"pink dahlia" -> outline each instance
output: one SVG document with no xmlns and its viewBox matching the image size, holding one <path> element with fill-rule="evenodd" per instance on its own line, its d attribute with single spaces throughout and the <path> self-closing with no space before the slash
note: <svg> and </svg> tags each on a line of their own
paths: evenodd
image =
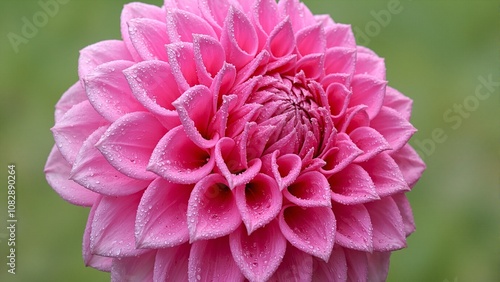
<svg viewBox="0 0 500 282">
<path fill-rule="evenodd" d="M 356 45 L 350 26 L 336 23 L 328 15 L 314 15 L 298 0 L 166 0 L 163 8 L 135 2 L 125 6 L 121 16 L 122 40 L 102 41 L 84 48 L 80 53 L 78 73 L 80 80 L 70 87 L 57 104 L 53 132 L 55 143 L 45 167 L 47 181 L 61 197 L 73 204 L 91 207 L 83 241 L 83 256 L 86 265 L 111 273 L 114 281 L 244 281 L 381 281 L 387 276 L 390 252 L 406 247 L 406 237 L 414 231 L 412 211 L 405 195 L 422 175 L 425 165 L 407 142 L 416 130 L 409 122 L 412 101 L 387 85 L 384 60 L 368 49 Z"/>
</svg>

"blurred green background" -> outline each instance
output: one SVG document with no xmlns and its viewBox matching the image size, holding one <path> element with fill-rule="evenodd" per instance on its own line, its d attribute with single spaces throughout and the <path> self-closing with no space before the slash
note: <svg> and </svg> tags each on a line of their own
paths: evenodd
<svg viewBox="0 0 500 282">
<path fill-rule="evenodd" d="M 499 107 L 499 83 L 481 88 L 481 94 L 488 97 L 481 100 L 474 96 L 482 78 L 499 82 L 500 50 L 500 1 L 409 1 L 386 0 L 382 1 L 342 0 L 331 1 L 307 0 L 307 4 L 314 13 L 328 13 L 338 22 L 351 24 L 358 31 L 359 41 L 385 58 L 389 83 L 414 100 L 412 123 L 420 130 L 411 141 L 425 159 L 428 169 L 409 196 L 418 229 L 408 240 L 408 249 L 393 253 L 388 281 L 500 281 L 499 142 L 500 138 Z M 109 274 L 84 267 L 81 257 L 81 242 L 88 209 L 70 205 L 61 199 L 46 183 L 42 169 L 53 142 L 49 129 L 53 124 L 54 105 L 64 91 L 77 80 L 77 61 L 80 49 L 97 41 L 120 38 L 119 17 L 124 1 L 71 0 L 59 5 L 59 11 L 46 22 L 27 43 L 19 44 L 17 54 L 7 36 L 10 32 L 21 35 L 24 17 L 33 23 L 33 16 L 43 10 L 37 0 L 1 0 L 0 6 L 0 157 L 2 168 L 0 186 L 0 234 L 1 246 L 0 281 L 109 281 Z M 7 274 L 6 225 L 7 166 L 10 162 L 17 165 L 17 275 Z M 444 120 L 445 112 L 454 121 Z M 153 4 L 161 4 L 160 0 L 148 0 Z M 454 112 L 462 105 L 464 112 Z"/>
</svg>

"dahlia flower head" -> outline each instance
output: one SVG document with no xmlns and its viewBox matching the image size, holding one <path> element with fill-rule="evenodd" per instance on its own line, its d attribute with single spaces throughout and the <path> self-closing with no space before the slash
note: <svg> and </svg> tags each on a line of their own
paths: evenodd
<svg viewBox="0 0 500 282">
<path fill-rule="evenodd" d="M 109 40 L 96 43 L 81 50 L 78 65 L 79 80 L 65 92 L 56 106 L 53 134 L 55 142 L 45 167 L 47 181 L 62 198 L 75 205 L 91 207 L 83 239 L 83 257 L 86 265 L 110 273 L 113 281 L 381 281 L 386 279 L 391 252 L 406 247 L 406 239 L 415 229 L 411 208 L 405 195 L 420 177 L 426 166 L 407 142 L 416 130 L 410 123 L 412 101 L 387 85 L 384 60 L 367 48 L 357 46 L 350 25 L 336 23 L 327 15 L 313 15 L 305 5 L 295 0 L 166 0 L 163 7 L 140 3 L 125 4 L 121 16 L 121 40 Z"/>
</svg>

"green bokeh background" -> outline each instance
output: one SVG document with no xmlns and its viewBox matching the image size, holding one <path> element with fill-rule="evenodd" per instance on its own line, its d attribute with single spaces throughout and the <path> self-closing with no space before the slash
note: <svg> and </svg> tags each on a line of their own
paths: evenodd
<svg viewBox="0 0 500 282">
<path fill-rule="evenodd" d="M 499 154 L 499 85 L 495 86 L 492 92 L 481 90 L 490 97 L 473 104 L 476 87 L 480 85 L 479 76 L 499 83 L 500 1 L 424 1 L 386 0 L 382 1 L 342 0 L 330 1 L 310 0 L 305 2 L 314 13 L 329 13 L 337 22 L 348 23 L 362 30 L 368 28 L 369 38 L 359 40 L 385 58 L 389 83 L 414 100 L 412 123 L 419 129 L 410 142 L 417 146 L 432 139 L 434 130 L 443 132 L 434 148 L 419 149 L 429 168 L 409 196 L 418 229 L 408 240 L 408 249 L 393 253 L 388 281 L 500 281 Z M 70 205 L 61 199 L 46 183 L 42 169 L 53 142 L 49 129 L 53 124 L 54 105 L 64 91 L 77 80 L 77 61 L 80 49 L 97 41 L 120 38 L 119 19 L 122 6 L 126 1 L 69 0 L 27 43 L 19 45 L 19 53 L 15 52 L 6 35 L 10 32 L 21 34 L 23 16 L 32 21 L 33 15 L 42 10 L 36 0 L 1 0 L 0 5 L 0 209 L 0 281 L 109 281 L 109 274 L 84 267 L 81 257 L 81 241 L 88 209 Z M 17 275 L 7 274 L 6 216 L 7 168 L 8 163 L 15 163 L 17 171 Z M 469 103 L 465 115 L 452 114 L 460 119 L 461 125 L 444 121 L 443 113 L 465 102 Z M 375 15 L 389 6 L 393 2 L 402 12 L 392 15 L 387 25 L 377 24 Z M 153 4 L 161 4 L 160 0 L 148 0 Z"/>
</svg>

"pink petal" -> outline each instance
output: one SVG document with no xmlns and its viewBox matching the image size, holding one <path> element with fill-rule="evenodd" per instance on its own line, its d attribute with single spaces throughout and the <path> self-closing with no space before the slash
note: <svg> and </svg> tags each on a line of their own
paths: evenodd
<svg viewBox="0 0 500 282">
<path fill-rule="evenodd" d="M 304 252 L 322 259 L 327 262 L 331 254 L 334 243 L 336 230 L 336 220 L 331 208 L 325 207 L 314 207 L 304 208 L 289 205 L 284 207 L 280 214 L 279 221 L 280 229 L 287 240 L 294 246 Z"/>
<path fill-rule="evenodd" d="M 364 47 L 358 47 L 356 62 L 356 70 L 355 74 L 366 74 L 374 77 L 382 81 L 386 80 L 386 71 L 384 59 L 377 56 L 376 54 L 363 52 Z"/>
<path fill-rule="evenodd" d="M 268 51 L 264 50 L 260 52 L 243 67 L 239 69 L 235 80 L 235 84 L 238 84 L 248 80 L 252 77 L 262 75 L 266 73 L 270 55 Z"/>
<path fill-rule="evenodd" d="M 425 164 L 413 148 L 408 144 L 399 150 L 395 152 L 391 152 L 391 156 L 397 164 L 399 168 L 402 173 L 405 180 L 411 188 L 413 187 L 420 178 L 426 168 Z"/>
<path fill-rule="evenodd" d="M 327 48 L 335 47 L 340 46 L 350 48 L 356 48 L 356 44 L 354 35 L 352 31 L 352 27 L 350 25 L 342 24 L 336 24 L 327 26 L 325 29 L 326 44 Z"/>
<path fill-rule="evenodd" d="M 235 145 L 235 140 L 225 137 L 218 141 L 215 147 L 215 160 L 217 167 L 225 178 L 230 188 L 232 189 L 236 186 L 243 185 L 250 181 L 259 173 L 262 164 L 260 159 L 256 158 L 247 163 L 245 158 L 247 156 L 242 156 Z"/>
<path fill-rule="evenodd" d="M 119 40 L 105 40 L 88 46 L 81 50 L 78 62 L 78 72 L 80 80 L 84 81 L 83 80 L 87 75 L 95 70 L 99 66 L 108 62 L 120 60 L 133 61 L 133 59 L 128 50 L 124 42 Z"/>
<path fill-rule="evenodd" d="M 130 37 L 129 32 L 128 22 L 133 19 L 138 18 L 146 18 L 153 19 L 159 21 L 165 21 L 165 11 L 161 8 L 157 6 L 142 3 L 138 2 L 134 2 L 125 5 L 122 11 L 120 22 L 121 35 L 126 46 L 135 61 L 140 61 L 141 57 L 138 53 L 134 47 Z"/>
<path fill-rule="evenodd" d="M 278 24 L 274 28 L 270 33 L 266 43 L 266 48 L 274 58 L 284 57 L 291 54 L 294 50 L 296 46 L 295 37 L 291 22 L 290 22 L 289 18 L 285 18 Z M 274 2 L 273 0 L 269 2 Z"/>
<path fill-rule="evenodd" d="M 388 274 L 389 270 L 390 258 L 391 252 L 375 252 L 371 253 L 367 253 L 368 273 L 367 277 L 367 281 L 386 281 Z"/>
<path fill-rule="evenodd" d="M 335 147 L 326 152 L 322 157 L 322 158 L 326 163 L 320 170 L 324 175 L 328 177 L 342 170 L 347 166 L 352 163 L 355 159 L 363 153 L 350 139 L 345 133 L 340 133 Z M 346 139 L 340 140 L 341 139 L 340 135 L 344 135 Z"/>
<path fill-rule="evenodd" d="M 394 200 L 390 197 L 385 197 L 381 199 L 369 203 L 365 203 L 366 208 L 369 212 L 373 228 L 373 249 L 376 251 L 394 251 L 406 247 L 406 239 L 403 221 L 400 211 Z"/>
<path fill-rule="evenodd" d="M 368 269 L 366 252 L 364 252 L 343 248 L 344 252 L 348 269 L 347 274 L 349 281 L 367 281 Z"/>
<path fill-rule="evenodd" d="M 213 79 L 210 89 L 213 93 L 219 93 L 217 102 L 220 102 L 221 94 L 226 93 L 233 89 L 233 87 L 236 77 L 236 68 L 232 65 L 228 63 L 224 62 L 223 66 Z"/>
<path fill-rule="evenodd" d="M 397 205 L 403 220 L 404 225 L 404 229 L 406 237 L 407 237 L 412 233 L 414 232 L 416 228 L 412 211 L 410 204 L 405 194 L 403 193 L 400 193 L 392 196 L 393 199 Z"/>
<path fill-rule="evenodd" d="M 345 73 L 351 75 L 353 75 L 356 64 L 356 50 L 354 49 L 343 47 L 334 47 L 327 50 L 325 56 L 325 74 L 340 73 Z"/>
<path fill-rule="evenodd" d="M 325 262 L 314 258 L 315 270 L 312 277 L 313 281 L 324 282 L 334 282 L 347 281 L 348 278 L 347 273 L 347 264 L 346 259 L 343 248 L 337 245 L 335 245 L 332 251 L 332 254 L 328 262 Z M 348 280 L 351 281 L 363 281 L 361 280 Z"/>
<path fill-rule="evenodd" d="M 297 31 L 305 27 L 312 25 L 316 23 L 314 16 L 304 3 L 300 2 L 297 0 L 283 0 L 278 2 L 279 11 L 282 17 L 289 16 L 291 21 L 293 25 L 293 30 Z"/>
<path fill-rule="evenodd" d="M 366 252 L 371 252 L 373 248 L 372 233 L 372 226 L 369 213 L 363 204 L 349 205 L 336 204 L 332 207 L 337 220 L 337 224 L 336 243 L 346 248 L 358 250 Z"/>
<path fill-rule="evenodd" d="M 222 0 L 207 0 L 203 1 L 199 1 L 200 8 L 203 18 L 211 25 L 220 39 L 221 30 L 221 26 L 222 27 L 227 16 L 230 6 L 234 6 L 238 7 L 239 5 L 238 1 L 234 1 Z"/>
<path fill-rule="evenodd" d="M 188 11 L 197 15 L 201 15 L 199 4 L 197 0 L 165 0 L 164 2 L 164 6 L 167 11 L 176 8 L 182 10 Z"/>
<path fill-rule="evenodd" d="M 404 191 L 409 191 L 410 189 L 405 181 L 403 176 L 397 165 L 394 160 L 390 157 L 388 153 L 383 152 L 365 162 L 361 163 L 361 165 L 368 173 L 373 181 L 378 195 L 382 197 Z"/>
<path fill-rule="evenodd" d="M 331 186 L 332 192 L 331 196 L 334 201 L 345 205 L 349 205 L 363 203 L 374 200 L 379 199 L 379 197 L 376 192 L 375 185 L 366 171 L 360 166 L 355 164 L 351 164 L 341 171 L 335 174 L 328 179 Z"/>
<path fill-rule="evenodd" d="M 220 40 L 226 54 L 226 61 L 234 65 L 239 70 L 249 62 L 257 54 L 258 44 L 258 38 L 255 30 L 252 24 L 246 16 L 239 10 L 231 6 L 225 21 Z"/>
<path fill-rule="evenodd" d="M 96 209 L 91 228 L 90 241 L 90 247 L 93 254 L 111 257 L 124 257 L 141 255 L 149 251 L 147 250 L 136 249 L 135 245 L 134 230 L 137 207 L 143 192 L 140 192 L 129 196 L 119 197 L 112 197 L 104 196 L 100 201 Z"/>
<path fill-rule="evenodd" d="M 239 267 L 241 271 L 249 281 L 265 281 L 270 278 L 280 265 L 285 254 L 287 243 L 275 221 L 263 227 L 256 230 L 249 236 L 242 226 L 229 236 L 230 249 L 235 262 Z"/>
<path fill-rule="evenodd" d="M 167 61 L 168 59 L 165 48 L 166 44 L 170 43 L 167 34 L 167 29 L 165 23 L 157 20 L 146 18 L 138 18 L 130 20 L 127 24 L 130 39 L 136 51 L 143 60 L 158 60 Z"/>
<path fill-rule="evenodd" d="M 144 193 L 139 204 L 135 225 L 135 239 L 138 248 L 152 248 L 154 249 L 177 246 L 188 241 L 189 234 L 186 215 L 189 197 L 193 188 L 192 185 L 175 184 L 167 181 L 161 178 L 157 178 L 149 186 Z"/>
<path fill-rule="evenodd" d="M 280 189 L 280 191 L 292 184 L 298 177 L 302 167 L 302 163 L 300 157 L 295 154 L 287 154 L 277 157 L 277 150 L 272 154 L 271 161 L 271 166 L 273 175 L 277 182 Z"/>
<path fill-rule="evenodd" d="M 125 61 L 113 61 L 99 66 L 92 72 L 87 75 L 84 79 L 86 92 L 90 102 L 97 112 L 99 112 L 103 117 L 112 122 L 116 120 L 127 113 L 139 111 L 145 111 L 144 107 L 136 100 L 132 93 L 125 77 L 122 71 L 133 65 L 133 62 Z"/>
<path fill-rule="evenodd" d="M 213 79 L 222 68 L 224 66 L 225 56 L 224 50 L 219 41 L 212 37 L 205 35 L 193 34 L 193 44 L 195 60 L 198 78 L 199 81 L 206 86 L 211 86 Z"/>
<path fill-rule="evenodd" d="M 157 175 L 146 170 L 147 165 L 154 149 L 158 142 L 167 131 L 158 121 L 153 115 L 148 112 L 135 112 L 123 116 L 112 124 L 103 135 L 96 145 L 96 146 L 112 166 L 122 173 L 135 179 L 150 180 L 154 179 Z"/>
<path fill-rule="evenodd" d="M 317 53 L 321 53 L 321 54 L 325 53 L 326 40 L 323 28 L 321 24 L 314 24 L 316 25 L 309 26 L 297 31 L 296 36 L 297 46 L 297 50 L 301 56 L 305 56 L 311 54 Z"/>
<path fill-rule="evenodd" d="M 211 174 L 198 182 L 195 186 L 189 199 L 187 214 L 188 226 L 190 238 L 190 243 L 199 240 L 215 239 L 232 233 L 241 223 L 241 219 L 233 194 L 223 176 L 216 174 Z"/>
<path fill-rule="evenodd" d="M 242 220 L 246 227 L 249 234 L 251 233 L 272 221 L 279 214 L 282 204 L 282 196 L 276 182 L 270 177 L 264 174 L 260 173 L 247 184 L 236 187 L 235 192 L 236 203 L 241 215 Z"/>
<path fill-rule="evenodd" d="M 181 10 L 176 9 L 170 10 L 167 14 L 167 22 L 168 34 L 172 42 L 176 42 L 180 41 L 187 42 L 193 42 L 194 34 L 205 35 L 209 36 L 213 38 L 218 38 L 212 27 L 202 18 L 192 13 Z"/>
<path fill-rule="evenodd" d="M 148 185 L 150 181 L 138 180 L 129 177 L 121 173 L 112 166 L 109 163 L 95 146 L 95 145 L 107 129 L 106 127 L 102 127 L 97 130 L 84 142 L 73 166 L 70 176 L 72 180 L 88 189 L 103 195 L 118 196 L 129 195 L 145 189 Z"/>
<path fill-rule="evenodd" d="M 64 93 L 55 106 L 55 120 L 56 124 L 61 120 L 65 113 L 69 111 L 72 107 L 88 99 L 85 92 L 80 82 L 79 81 L 74 84 Z"/>
<path fill-rule="evenodd" d="M 370 123 L 370 119 L 367 112 L 367 105 L 358 105 L 356 106 L 347 108 L 343 117 L 337 121 L 336 127 L 338 131 L 350 134 L 354 130 L 360 127 L 368 127 Z"/>
<path fill-rule="evenodd" d="M 71 169 L 71 165 L 65 160 L 55 145 L 53 146 L 45 166 L 44 171 L 47 181 L 52 188 L 65 200 L 72 204 L 82 206 L 92 206 L 99 195 L 87 189 L 69 179 Z"/>
<path fill-rule="evenodd" d="M 80 149 L 85 140 L 98 128 L 109 123 L 99 115 L 93 108 L 87 100 L 74 106 L 64 114 L 51 130 L 53 134 L 55 142 L 62 156 L 71 164 L 73 164 Z"/>
<path fill-rule="evenodd" d="M 296 64 L 296 73 L 303 71 L 306 77 L 312 79 L 318 79 L 323 76 L 324 72 L 324 54 L 310 54 L 301 58 Z"/>
<path fill-rule="evenodd" d="M 310 171 L 301 174 L 294 182 L 283 191 L 283 195 L 291 202 L 302 207 L 317 207 L 322 206 L 327 207 L 331 207 L 330 185 L 324 175 L 316 171 Z"/>
<path fill-rule="evenodd" d="M 356 146 L 364 152 L 364 153 L 356 158 L 355 162 L 362 162 L 370 159 L 384 151 L 390 149 L 390 145 L 380 133 L 374 129 L 370 127 L 360 127 L 350 132 L 349 136 Z"/>
<path fill-rule="evenodd" d="M 340 83 L 333 83 L 328 85 L 326 89 L 326 94 L 328 99 L 328 103 L 332 117 L 332 118 L 337 119 L 343 116 L 347 109 L 348 105 L 352 92 L 344 85 Z"/>
<path fill-rule="evenodd" d="M 174 247 L 158 249 L 156 259 L 155 257 L 154 275 L 153 273 L 154 278 L 153 281 L 188 281 L 188 260 L 191 247 L 192 246 L 188 243 Z"/>
<path fill-rule="evenodd" d="M 153 277 L 153 271 L 155 263 L 155 258 L 158 251 L 154 250 L 141 255 L 132 257 L 117 258 L 113 259 L 113 262 L 111 270 L 111 281 L 152 281 Z"/>
<path fill-rule="evenodd" d="M 227 236 L 211 240 L 202 240 L 194 242 L 191 247 L 188 265 L 188 271 L 189 281 L 243 281 L 244 278 L 231 254 L 228 237 Z"/>
<path fill-rule="evenodd" d="M 166 45 L 167 53 L 172 71 L 175 80 L 179 86 L 179 91 L 182 93 L 189 89 L 192 86 L 198 84 L 198 81 L 196 73 L 196 66 L 194 54 L 193 43 L 178 42 Z"/>
<path fill-rule="evenodd" d="M 95 214 L 96 209 L 102 197 L 96 198 L 96 200 L 91 209 L 89 214 L 84 232 L 82 247 L 83 261 L 84 259 L 85 266 L 89 266 L 98 270 L 107 272 L 111 271 L 111 269 L 113 258 L 109 257 L 102 256 L 96 255 L 91 252 L 90 245 L 90 240 L 91 234 L 92 224 Z"/>
<path fill-rule="evenodd" d="M 413 101 L 409 98 L 405 96 L 395 89 L 388 86 L 386 89 L 386 94 L 384 99 L 383 106 L 391 108 L 397 111 L 402 117 L 408 121 L 410 120 Z"/>
<path fill-rule="evenodd" d="M 380 111 L 380 113 L 371 121 L 370 126 L 380 132 L 391 146 L 394 151 L 398 150 L 404 146 L 416 131 L 416 129 L 403 117 L 395 110 L 384 106 Z"/>
<path fill-rule="evenodd" d="M 184 130 L 187 136 L 198 146 L 202 148 L 210 148 L 214 146 L 218 140 L 218 136 L 209 131 L 209 124 L 214 114 L 214 95 L 206 86 L 200 85 L 196 85 L 185 92 L 175 101 L 173 102 L 173 106 L 176 108 Z"/>
<path fill-rule="evenodd" d="M 353 94 L 350 101 L 350 106 L 360 105 L 364 105 L 368 106 L 367 111 L 370 119 L 373 119 L 379 112 L 383 102 L 385 93 L 385 90 L 387 82 L 365 74 L 359 74 L 354 76 L 351 83 L 352 89 Z"/>
<path fill-rule="evenodd" d="M 278 12 L 276 1 L 270 0 L 262 0 L 252 4 L 251 19 L 255 26 L 255 29 L 259 39 L 259 49 L 261 49 L 267 40 L 269 35 L 279 22 L 279 18 L 275 16 Z"/>
<path fill-rule="evenodd" d="M 213 155 L 205 149 L 200 148 L 190 140 L 184 131 L 182 126 L 178 126 L 169 131 L 158 143 L 152 154 L 150 161 L 148 165 L 148 169 L 168 180 L 175 183 L 186 184 L 192 184 L 197 182 L 203 178 L 211 172 L 214 166 L 215 161 Z"/>
<path fill-rule="evenodd" d="M 169 64 L 161 61 L 146 61 L 134 65 L 123 72 L 129 84 L 135 98 L 148 110 L 157 117 L 157 118 L 168 130 L 181 124 L 179 118 L 172 104 L 181 94 Z"/>
<path fill-rule="evenodd" d="M 281 281 L 294 282 L 311 281 L 313 274 L 314 269 L 313 266 L 313 260 L 312 256 L 301 251 L 296 248 L 289 243 L 286 248 L 286 252 L 282 262 L 272 277 L 267 281 L 272 282 L 277 282 Z"/>
</svg>

